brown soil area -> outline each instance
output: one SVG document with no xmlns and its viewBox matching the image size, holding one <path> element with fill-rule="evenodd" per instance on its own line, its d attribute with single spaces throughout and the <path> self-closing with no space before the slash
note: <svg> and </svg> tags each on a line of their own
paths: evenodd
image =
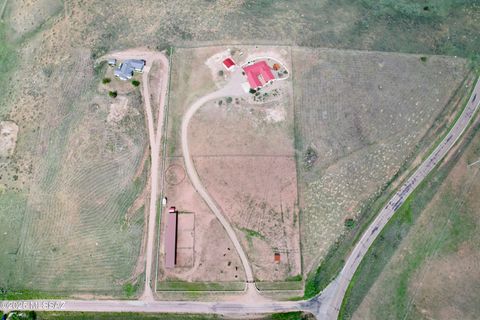
<svg viewBox="0 0 480 320">
<path fill-rule="evenodd" d="M 283 280 L 287 277 L 301 273 L 298 215 L 296 208 L 297 191 L 296 170 L 293 140 L 293 110 L 291 81 L 279 81 L 272 85 L 262 103 L 254 102 L 251 97 L 230 99 L 225 97 L 206 103 L 194 116 L 189 127 L 189 145 L 199 176 L 228 219 L 232 222 L 252 263 L 256 278 L 262 280 Z M 218 260 L 217 253 L 212 250 L 213 244 L 221 243 L 225 233 L 203 202 L 194 192 L 184 171 L 182 158 L 168 158 L 166 166 L 166 196 L 170 205 L 175 205 L 181 211 L 194 212 L 195 228 L 194 232 L 195 254 L 194 268 L 179 268 L 167 273 L 168 278 L 180 278 L 185 280 L 214 281 L 239 280 L 244 278 L 242 270 L 237 279 L 225 274 L 210 271 L 210 275 L 202 274 L 198 261 L 203 260 L 207 264 Z M 170 157 L 180 155 L 179 128 L 183 111 L 200 96 L 214 90 L 215 84 L 219 85 L 230 75 L 226 71 L 220 80 L 212 56 L 225 51 L 227 47 L 208 47 L 195 49 L 178 49 L 173 58 L 170 110 L 169 114 L 168 145 Z M 290 68 L 289 48 L 243 46 L 239 48 L 230 48 L 235 60 L 240 64 L 249 57 L 269 55 L 277 57 Z M 281 252 L 280 264 L 274 264 L 274 252 Z M 229 250 L 221 254 L 236 255 L 231 245 Z M 217 265 L 223 265 L 222 260 L 210 270 L 219 270 Z M 179 254 L 189 251 L 181 249 Z M 161 271 L 160 280 L 165 279 Z M 219 231 L 212 233 L 208 228 Z"/>
<path fill-rule="evenodd" d="M 295 161 L 293 157 L 255 157 L 244 156 L 240 157 L 202 157 L 194 159 L 198 171 L 206 187 L 220 206 L 235 228 L 250 259 L 256 278 L 263 281 L 274 280 L 283 280 L 287 277 L 300 273 L 300 253 L 298 233 L 298 221 L 296 207 L 296 180 Z M 277 265 L 274 261 L 274 252 L 280 252 L 282 261 Z"/>
<path fill-rule="evenodd" d="M 166 183 L 165 192 L 168 198 L 168 206 L 175 206 L 179 210 L 177 251 L 177 266 L 173 269 L 164 269 L 164 241 L 165 219 L 162 219 L 161 228 L 159 266 L 158 275 L 159 281 L 180 279 L 186 281 L 212 282 L 229 281 L 239 281 L 244 280 L 244 272 L 240 260 L 222 227 L 210 210 L 193 188 L 188 178 L 172 184 Z M 176 173 L 182 171 L 178 168 L 183 168 L 183 158 L 168 158 L 169 168 L 175 168 Z"/>
<path fill-rule="evenodd" d="M 197 171 L 205 186 L 235 228 L 251 261 L 256 279 L 264 281 L 277 281 L 301 273 L 298 214 L 296 207 L 297 199 L 297 182 L 293 143 L 293 115 L 290 82 L 275 83 L 272 87 L 278 89 L 282 99 L 266 99 L 267 103 L 251 103 L 250 99 L 234 99 L 230 102 L 225 98 L 209 102 L 199 110 L 191 121 L 189 143 Z M 281 253 L 281 261 L 278 265 L 274 261 L 274 252 Z"/>
</svg>

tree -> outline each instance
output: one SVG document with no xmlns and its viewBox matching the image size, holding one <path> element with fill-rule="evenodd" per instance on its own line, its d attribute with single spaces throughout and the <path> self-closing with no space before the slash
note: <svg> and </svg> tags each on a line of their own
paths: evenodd
<svg viewBox="0 0 480 320">
<path fill-rule="evenodd" d="M 140 85 L 140 81 L 136 80 L 132 80 L 132 85 L 136 87 L 138 87 Z"/>
<path fill-rule="evenodd" d="M 113 98 L 116 98 L 117 96 L 117 91 L 109 91 L 109 96 Z"/>
<path fill-rule="evenodd" d="M 107 84 L 111 82 L 111 79 L 109 78 L 103 78 L 102 82 L 103 84 Z"/>
</svg>

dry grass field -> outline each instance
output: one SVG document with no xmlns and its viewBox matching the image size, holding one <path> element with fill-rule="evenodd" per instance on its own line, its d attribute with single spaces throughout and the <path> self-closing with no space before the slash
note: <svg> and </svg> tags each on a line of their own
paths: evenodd
<svg viewBox="0 0 480 320">
<path fill-rule="evenodd" d="M 1 286 L 6 289 L 26 288 L 42 291 L 67 292 L 106 292 L 119 293 L 125 281 L 131 276 L 139 256 L 143 230 L 143 213 L 138 213 L 126 222 L 126 213 L 145 185 L 146 173 L 135 174 L 142 161 L 146 142 L 143 113 L 138 91 L 118 96 L 116 101 L 108 97 L 106 89 L 98 89 L 101 78 L 93 74 L 92 63 L 88 52 L 79 52 L 74 66 L 67 65 L 50 76 L 58 81 L 54 86 L 55 95 L 46 95 L 46 105 L 41 109 L 50 116 L 38 127 L 35 137 L 21 136 L 18 142 L 16 156 L 25 153 L 25 161 L 30 161 L 32 168 L 31 174 L 20 172 L 17 181 L 26 181 L 27 187 L 14 189 L 9 184 L 5 184 L 6 191 L 2 196 L 2 218 L 10 222 L 1 226 L 1 237 L 10 243 L 7 247 L 2 246 L 2 272 L 0 276 Z M 17 217 L 11 222 L 10 216 Z M 30 153 L 24 152 L 27 147 Z"/>
<path fill-rule="evenodd" d="M 100 82 L 104 76 L 110 77 L 111 70 L 102 65 L 95 69 L 91 52 L 86 45 L 79 47 L 73 35 L 67 36 L 66 21 L 54 15 L 46 18 L 52 25 L 44 25 L 39 15 L 31 30 L 31 17 L 24 17 L 17 10 L 28 10 L 19 2 L 6 8 L 16 23 L 14 30 L 28 33 L 28 37 L 20 39 L 20 53 L 25 62 L 19 61 L 9 81 L 16 86 L 3 99 L 2 118 L 18 125 L 19 130 L 14 153 L 1 159 L 0 170 L 1 197 L 0 216 L 1 258 L 0 287 L 8 294 L 24 290 L 74 294 L 91 293 L 123 295 L 123 284 L 136 280 L 141 269 L 136 268 L 144 230 L 143 206 L 134 210 L 127 222 L 126 215 L 146 184 L 146 171 L 141 169 L 146 145 L 143 109 L 139 92 L 131 85 L 120 84 L 114 80 L 106 86 Z M 108 98 L 108 90 L 119 90 L 117 99 Z"/>
<path fill-rule="evenodd" d="M 418 144 L 443 111 L 455 91 L 467 74 L 466 61 L 461 59 L 433 56 L 422 62 L 419 56 L 385 53 L 330 50 L 315 50 L 298 48 L 293 50 L 294 84 L 298 158 L 301 175 L 302 240 L 305 268 L 307 272 L 323 258 L 331 245 L 335 243 L 346 229 L 344 223 L 346 219 L 357 219 L 368 200 L 373 199 L 398 171 L 407 160 L 418 153 Z M 317 157 L 313 164 L 306 163 L 309 150 Z"/>
<path fill-rule="evenodd" d="M 396 224 L 389 227 L 394 231 L 388 231 L 385 240 L 391 232 L 402 233 L 398 240 L 392 254 L 373 282 L 372 286 L 366 289 L 364 297 L 351 319 L 477 319 L 480 312 L 480 274 L 478 266 L 480 265 L 480 238 L 479 234 L 480 218 L 478 214 L 480 185 L 479 179 L 480 169 L 479 165 L 467 166 L 480 158 L 479 124 L 476 128 L 469 133 L 471 142 L 462 148 L 463 154 L 456 152 L 450 156 L 450 160 L 441 167 L 436 174 L 443 179 L 432 179 L 420 189 L 410 203 L 407 210 L 410 221 L 403 219 L 407 227 Z M 425 197 L 431 201 L 421 201 Z"/>
</svg>

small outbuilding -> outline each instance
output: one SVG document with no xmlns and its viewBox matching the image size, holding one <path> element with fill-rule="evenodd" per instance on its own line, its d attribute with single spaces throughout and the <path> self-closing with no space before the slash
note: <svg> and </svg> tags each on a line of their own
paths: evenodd
<svg viewBox="0 0 480 320">
<path fill-rule="evenodd" d="M 112 59 L 108 59 L 108 61 L 107 61 L 109 66 L 115 66 L 117 62 L 117 60 L 113 58 Z"/>
<path fill-rule="evenodd" d="M 229 71 L 233 71 L 235 69 L 236 65 L 236 64 L 232 58 L 230 57 L 223 60 L 223 66 Z"/>
<path fill-rule="evenodd" d="M 280 253 L 276 252 L 275 254 L 274 252 L 274 262 L 277 264 L 279 264 L 281 260 L 281 256 Z"/>
</svg>

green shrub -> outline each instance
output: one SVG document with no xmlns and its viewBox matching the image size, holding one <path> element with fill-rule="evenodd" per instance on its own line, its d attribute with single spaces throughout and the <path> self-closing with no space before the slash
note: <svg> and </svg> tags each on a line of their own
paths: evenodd
<svg viewBox="0 0 480 320">
<path fill-rule="evenodd" d="M 131 298 L 135 296 L 138 288 L 136 285 L 129 283 L 127 283 L 123 285 L 123 289 L 124 293 L 127 298 Z"/>
<path fill-rule="evenodd" d="M 349 218 L 344 221 L 344 223 L 345 227 L 349 229 L 352 229 L 355 225 L 355 220 L 351 218 Z"/>
<path fill-rule="evenodd" d="M 166 50 L 166 54 L 168 58 L 169 57 L 174 53 L 174 48 L 170 46 L 170 48 L 169 46 Z"/>
<path fill-rule="evenodd" d="M 226 101 L 228 104 L 232 102 L 233 101 L 232 97 L 228 97 L 227 96 Z"/>
<path fill-rule="evenodd" d="M 132 85 L 136 87 L 138 87 L 140 85 L 140 81 L 136 80 L 132 80 Z"/>
<path fill-rule="evenodd" d="M 420 60 L 423 62 L 426 62 L 427 61 L 427 57 L 426 56 L 422 56 L 421 58 L 420 56 Z"/>
<path fill-rule="evenodd" d="M 290 276 L 286 278 L 286 281 L 301 281 L 303 278 L 301 274 L 298 274 L 294 276 Z"/>
<path fill-rule="evenodd" d="M 109 91 L 109 96 L 113 98 L 116 98 L 117 96 L 117 91 Z"/>
<path fill-rule="evenodd" d="M 311 147 L 308 147 L 304 154 L 303 158 L 305 170 L 306 169 L 308 170 L 312 168 L 318 158 L 318 154 L 317 154 L 316 150 Z"/>
<path fill-rule="evenodd" d="M 107 84 L 111 82 L 111 79 L 109 78 L 103 78 L 102 82 L 103 84 Z"/>
</svg>

